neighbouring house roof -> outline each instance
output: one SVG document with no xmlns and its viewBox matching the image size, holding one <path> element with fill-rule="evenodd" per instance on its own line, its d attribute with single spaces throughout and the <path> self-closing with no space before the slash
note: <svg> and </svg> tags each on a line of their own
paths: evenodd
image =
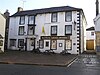
<svg viewBox="0 0 100 75">
<path fill-rule="evenodd" d="M 75 11 L 82 10 L 82 9 L 68 6 L 63 6 L 59 7 L 55 7 L 47 8 L 39 9 L 29 10 L 17 12 L 10 17 L 18 16 L 31 15 L 41 14 L 46 13 L 58 12 L 69 11 Z"/>
<path fill-rule="evenodd" d="M 95 29 L 94 27 L 89 27 L 91 28 L 87 28 L 86 31 L 96 30 Z"/>
</svg>

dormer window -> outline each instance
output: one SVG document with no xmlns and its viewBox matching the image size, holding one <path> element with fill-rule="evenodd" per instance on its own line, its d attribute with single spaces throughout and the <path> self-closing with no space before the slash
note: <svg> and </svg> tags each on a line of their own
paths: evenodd
<svg viewBox="0 0 100 75">
<path fill-rule="evenodd" d="M 25 24 L 25 16 L 20 16 L 20 20 L 19 24 L 21 25 Z"/>
<path fill-rule="evenodd" d="M 30 24 L 30 25 L 35 23 L 35 17 L 33 16 L 29 16 L 28 19 L 28 24 Z"/>
<path fill-rule="evenodd" d="M 52 13 L 51 18 L 51 22 L 57 22 L 57 13 Z"/>
</svg>

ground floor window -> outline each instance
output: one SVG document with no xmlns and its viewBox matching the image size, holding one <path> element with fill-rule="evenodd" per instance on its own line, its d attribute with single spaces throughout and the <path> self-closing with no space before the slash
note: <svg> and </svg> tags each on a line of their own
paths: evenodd
<svg viewBox="0 0 100 75">
<path fill-rule="evenodd" d="M 65 49 L 67 50 L 71 50 L 72 48 L 72 41 L 70 40 L 65 40 Z"/>
<path fill-rule="evenodd" d="M 10 48 L 12 46 L 16 46 L 16 39 L 10 39 Z"/>
<path fill-rule="evenodd" d="M 51 40 L 51 49 L 57 49 L 57 40 Z"/>
<path fill-rule="evenodd" d="M 18 47 L 23 47 L 24 45 L 24 39 L 18 39 Z"/>
<path fill-rule="evenodd" d="M 3 46 L 3 40 L 0 40 L 0 46 Z"/>
<path fill-rule="evenodd" d="M 45 47 L 49 47 L 49 41 L 46 41 L 45 43 Z"/>
<path fill-rule="evenodd" d="M 39 40 L 39 48 L 43 48 L 44 46 L 44 41 L 43 40 Z"/>
</svg>

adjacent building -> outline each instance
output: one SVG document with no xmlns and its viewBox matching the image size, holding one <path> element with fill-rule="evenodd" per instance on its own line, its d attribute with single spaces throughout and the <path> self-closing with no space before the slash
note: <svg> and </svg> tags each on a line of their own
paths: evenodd
<svg viewBox="0 0 100 75">
<path fill-rule="evenodd" d="M 99 7 L 99 2 L 100 1 L 96 0 L 96 17 L 94 18 L 95 30 L 96 42 L 95 40 L 96 44 L 96 51 L 98 55 L 100 52 L 100 20 Z"/>
<path fill-rule="evenodd" d="M 4 52 L 4 45 L 5 39 L 4 41 L 5 37 L 5 30 L 6 20 L 3 14 L 0 13 L 0 52 Z"/>
<path fill-rule="evenodd" d="M 89 50 L 95 50 L 95 28 L 93 27 L 89 27 L 91 28 L 87 28 L 86 31 L 86 49 Z"/>
<path fill-rule="evenodd" d="M 87 24 L 86 19 L 84 13 L 82 9 L 68 6 L 62 6 L 60 7 L 56 7 L 40 9 L 31 10 L 23 11 L 23 9 L 19 7 L 17 12 L 14 15 L 10 16 L 9 30 L 8 45 L 8 49 L 16 50 L 20 50 L 31 51 L 38 48 L 41 52 L 43 52 L 47 50 L 52 50 L 56 53 L 59 53 L 63 51 L 64 50 L 68 52 L 68 53 L 75 54 L 79 54 L 86 50 L 86 28 L 85 28 Z"/>
</svg>

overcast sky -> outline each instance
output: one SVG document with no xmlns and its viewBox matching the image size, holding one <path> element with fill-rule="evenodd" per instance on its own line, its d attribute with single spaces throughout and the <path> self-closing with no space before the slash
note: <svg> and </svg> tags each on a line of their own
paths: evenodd
<svg viewBox="0 0 100 75">
<path fill-rule="evenodd" d="M 25 2 L 24 1 L 24 6 L 23 5 L 23 0 L 0 0 L 0 12 L 3 13 L 6 11 L 7 8 L 11 14 L 11 15 L 15 13 L 17 11 L 17 7 L 24 7 L 24 9 L 25 10 L 39 9 L 44 8 L 54 7 L 61 6 L 68 6 L 66 5 L 78 8 L 82 8 L 85 14 L 87 20 L 88 26 L 89 27 L 94 25 L 93 20 L 95 17 L 95 1 L 97 0 L 24 0 Z"/>
</svg>

